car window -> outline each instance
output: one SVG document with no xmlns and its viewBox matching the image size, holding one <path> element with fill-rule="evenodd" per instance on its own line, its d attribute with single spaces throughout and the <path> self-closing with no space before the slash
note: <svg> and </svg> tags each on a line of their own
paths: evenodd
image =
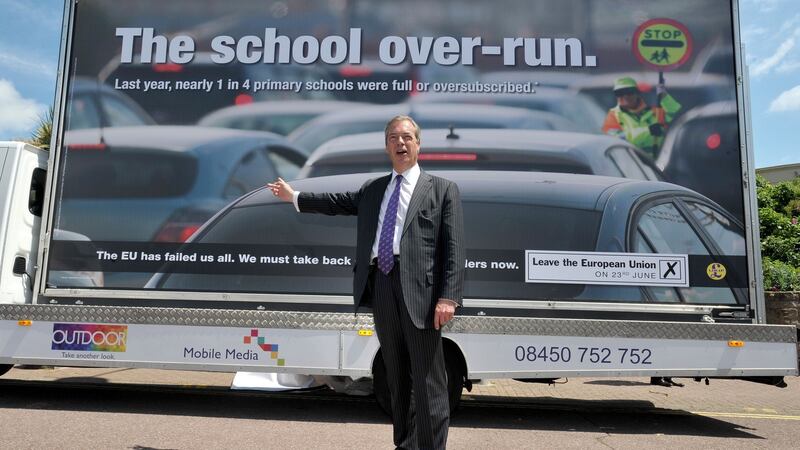
<svg viewBox="0 0 800 450">
<path fill-rule="evenodd" d="M 675 288 L 655 286 L 652 286 L 647 288 L 651 295 L 652 299 L 657 302 L 674 303 L 680 302 L 680 299 Z M 633 251 L 639 253 L 655 253 L 655 251 L 648 243 L 642 234 L 641 230 L 637 230 L 637 237 L 634 242 Z"/>
<path fill-rule="evenodd" d="M 175 197 L 185 195 L 194 184 L 197 174 L 197 160 L 192 156 L 167 152 L 160 152 L 147 149 L 139 150 L 131 149 L 110 148 L 106 150 L 69 150 L 63 153 L 63 198 L 152 198 Z"/>
<path fill-rule="evenodd" d="M 685 218 L 672 203 L 663 203 L 648 208 L 639 218 L 637 229 L 633 243 L 633 248 L 637 251 L 657 253 L 669 253 L 693 255 L 709 255 L 708 251 L 700 238 L 688 223 Z M 689 288 L 678 288 L 685 302 L 689 303 L 712 304 L 736 304 L 737 300 L 732 290 L 726 287 L 691 287 Z M 677 301 L 677 297 L 667 290 L 647 288 L 652 296 L 658 301 Z"/>
<path fill-rule="evenodd" d="M 224 189 L 223 198 L 236 198 L 257 188 L 264 185 L 264 180 L 270 180 L 278 177 L 269 159 L 266 155 L 264 150 L 253 150 L 245 155 L 240 161 L 232 173 Z"/>
<path fill-rule="evenodd" d="M 644 171 L 647 180 L 657 181 L 661 181 L 664 179 L 655 168 L 651 161 L 641 160 L 643 159 L 638 159 L 639 165 L 640 163 L 640 168 Z M 636 156 L 633 157 L 636 158 Z"/>
<path fill-rule="evenodd" d="M 292 180 L 296 178 L 302 166 L 302 162 L 295 160 L 291 160 L 284 155 L 283 155 L 278 151 L 269 151 L 267 154 L 277 174 L 285 180 Z"/>
<path fill-rule="evenodd" d="M 639 218 L 637 226 L 642 236 L 646 238 L 652 246 L 654 251 L 658 253 L 666 253 L 707 255 L 708 252 L 701 240 L 675 206 L 671 203 L 662 203 L 648 208 Z M 639 243 L 635 243 L 634 248 L 638 247 Z"/>
<path fill-rule="evenodd" d="M 380 131 L 384 129 L 385 123 L 382 121 L 367 121 L 352 123 L 338 123 L 325 125 L 321 124 L 305 129 L 292 140 L 294 144 L 310 153 L 322 144 L 327 141 L 337 137 L 346 135 Z"/>
<path fill-rule="evenodd" d="M 644 180 L 651 179 L 645 173 L 627 149 L 622 147 L 615 147 L 607 151 L 608 157 L 612 160 L 614 164 L 623 175 L 624 177 L 633 179 Z"/>
<path fill-rule="evenodd" d="M 75 95 L 69 103 L 69 109 L 67 119 L 67 130 L 79 129 L 96 128 L 101 127 L 100 119 L 100 115 L 96 105 L 91 96 L 87 95 Z"/>
<path fill-rule="evenodd" d="M 147 125 L 148 123 L 139 116 L 129 105 L 110 95 L 101 95 L 101 104 L 106 116 L 108 123 L 105 125 L 112 127 Z"/>
<path fill-rule="evenodd" d="M 704 229 L 714 241 L 722 253 L 727 255 L 746 256 L 746 251 L 745 240 L 741 228 L 736 225 L 719 212 L 706 205 L 690 201 L 686 201 L 687 206 L 697 221 Z"/>
</svg>

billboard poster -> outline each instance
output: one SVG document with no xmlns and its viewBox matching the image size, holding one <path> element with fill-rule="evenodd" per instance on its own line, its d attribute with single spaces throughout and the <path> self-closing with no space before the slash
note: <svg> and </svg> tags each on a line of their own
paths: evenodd
<svg viewBox="0 0 800 450">
<path fill-rule="evenodd" d="M 75 6 L 73 37 L 68 51 L 66 92 L 46 280 L 47 289 L 72 289 L 210 292 L 276 300 L 294 294 L 344 298 L 351 295 L 355 248 L 355 218 L 300 214 L 262 187 L 280 176 L 303 192 L 356 190 L 368 179 L 391 172 L 382 131 L 389 118 L 406 113 L 422 127 L 420 167 L 459 183 L 467 234 L 465 299 L 723 305 L 749 305 L 744 208 L 731 3 L 717 0 L 677 0 L 447 1 L 285 0 L 134 1 L 83 0 Z"/>
</svg>

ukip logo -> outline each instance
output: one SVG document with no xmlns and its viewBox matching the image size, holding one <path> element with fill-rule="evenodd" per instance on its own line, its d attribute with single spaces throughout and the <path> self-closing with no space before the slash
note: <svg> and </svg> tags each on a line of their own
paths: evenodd
<svg viewBox="0 0 800 450">
<path fill-rule="evenodd" d="M 250 334 L 244 337 L 242 341 L 246 344 L 250 344 L 255 343 L 261 350 L 270 354 L 270 358 L 276 361 L 277 366 L 284 366 L 286 361 L 282 358 L 278 358 L 278 351 L 279 349 L 278 344 L 267 344 L 265 337 L 259 336 L 259 330 L 255 329 L 251 329 Z"/>
</svg>

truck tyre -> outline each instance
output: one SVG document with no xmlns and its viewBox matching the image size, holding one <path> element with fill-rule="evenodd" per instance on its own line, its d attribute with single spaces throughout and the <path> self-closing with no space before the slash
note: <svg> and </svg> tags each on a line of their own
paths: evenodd
<svg viewBox="0 0 800 450">
<path fill-rule="evenodd" d="M 444 356 L 446 369 L 448 389 L 448 397 L 451 415 L 454 412 L 460 403 L 465 378 L 464 367 L 458 352 L 451 349 L 446 349 Z M 386 370 L 383 361 L 382 355 L 379 351 L 373 363 L 373 390 L 376 401 L 381 410 L 390 417 L 392 416 L 391 403 L 391 395 L 389 391 L 386 376 Z M 445 349 L 449 346 L 444 345 Z"/>
<path fill-rule="evenodd" d="M 444 356 L 447 375 L 448 393 L 448 397 L 451 416 L 459 405 L 465 381 L 465 370 L 464 365 L 460 357 L 460 353 L 457 349 L 455 345 L 449 346 L 444 343 Z"/>
<path fill-rule="evenodd" d="M 13 366 L 14 365 L 0 365 L 0 376 L 1 376 L 8 372 Z"/>
</svg>

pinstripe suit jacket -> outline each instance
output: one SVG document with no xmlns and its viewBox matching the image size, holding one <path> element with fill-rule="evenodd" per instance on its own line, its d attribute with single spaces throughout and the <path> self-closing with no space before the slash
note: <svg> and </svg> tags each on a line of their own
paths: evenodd
<svg viewBox="0 0 800 450">
<path fill-rule="evenodd" d="M 409 315 L 417 328 L 432 328 L 435 305 L 439 298 L 447 298 L 461 304 L 465 262 L 463 219 L 459 190 L 456 184 L 442 178 L 430 175 L 422 171 L 411 198 L 404 223 L 400 243 L 400 275 L 404 298 Z M 356 308 L 367 301 L 371 291 L 368 285 L 371 250 L 376 235 L 380 206 L 391 175 L 367 181 L 358 191 L 341 193 L 301 193 L 298 198 L 298 206 L 301 212 L 312 212 L 333 215 L 357 215 L 357 246 L 354 273 L 354 300 Z"/>
</svg>

